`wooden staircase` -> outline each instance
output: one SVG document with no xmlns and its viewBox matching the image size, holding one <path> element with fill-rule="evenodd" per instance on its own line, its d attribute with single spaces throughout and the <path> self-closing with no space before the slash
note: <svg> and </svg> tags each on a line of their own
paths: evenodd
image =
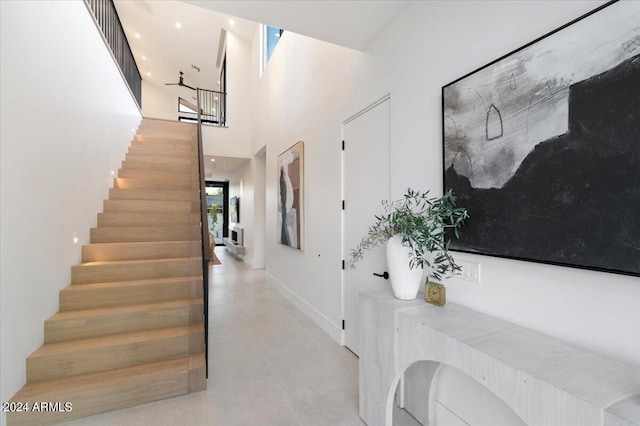
<svg viewBox="0 0 640 426">
<path fill-rule="evenodd" d="M 27 384 L 12 398 L 14 402 L 29 403 L 29 412 L 7 413 L 7 425 L 36 425 L 53 423 L 206 389 L 206 376 L 203 313 L 203 272 L 196 126 L 189 124 L 145 119 L 138 130 L 98 219 L 98 227 L 91 229 L 90 244 L 82 248 L 82 263 L 71 268 L 71 285 L 60 291 L 59 312 L 44 322 L 44 344 L 26 359 Z"/>
</svg>

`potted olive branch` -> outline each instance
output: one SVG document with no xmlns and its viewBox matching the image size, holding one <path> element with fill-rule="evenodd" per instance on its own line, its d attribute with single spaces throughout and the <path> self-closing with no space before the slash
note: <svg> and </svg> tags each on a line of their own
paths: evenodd
<svg viewBox="0 0 640 426">
<path fill-rule="evenodd" d="M 456 198 L 451 189 L 441 197 L 429 197 L 429 191 L 423 192 L 415 191 L 409 188 L 402 199 L 390 202 L 386 200 L 382 202 L 384 212 L 380 215 L 375 216 L 375 221 L 361 241 L 350 253 L 350 258 L 347 265 L 355 269 L 355 264 L 364 257 L 364 252 L 385 243 L 387 244 L 387 258 L 394 295 L 401 299 L 415 299 L 422 279 L 423 269 L 428 279 L 441 280 L 444 275 L 452 275 L 461 269 L 449 252 L 448 230 L 459 239 L 459 230 L 469 216 L 466 208 L 456 207 Z"/>
</svg>

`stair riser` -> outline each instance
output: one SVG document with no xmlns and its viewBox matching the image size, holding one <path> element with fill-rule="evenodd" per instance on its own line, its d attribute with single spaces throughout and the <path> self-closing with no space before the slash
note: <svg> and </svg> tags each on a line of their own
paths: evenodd
<svg viewBox="0 0 640 426">
<path fill-rule="evenodd" d="M 133 305 L 145 303 L 156 303 L 180 299 L 202 297 L 202 280 L 185 279 L 168 282 L 145 284 L 133 282 L 123 282 L 121 286 L 111 286 L 107 287 L 86 285 L 72 285 L 60 291 L 60 312 L 75 310 Z"/>
<path fill-rule="evenodd" d="M 182 158 L 187 158 L 194 159 L 198 158 L 198 154 L 197 147 L 185 144 L 179 145 L 164 143 L 143 142 L 139 141 L 137 142 L 133 142 L 128 151 L 138 153 L 141 155 L 149 156 L 151 158 L 157 157 L 159 158 L 171 155 L 176 155 Z"/>
<path fill-rule="evenodd" d="M 148 169 L 144 170 L 136 169 L 124 169 L 122 168 L 118 170 L 118 177 L 123 178 L 131 178 L 155 180 L 162 179 L 168 180 L 175 179 L 180 179 L 180 182 L 188 182 L 191 184 L 196 184 L 191 188 L 195 188 L 199 187 L 199 175 L 197 170 L 190 172 L 180 172 L 161 170 L 154 170 Z"/>
<path fill-rule="evenodd" d="M 192 202 L 188 201 L 168 201 L 146 200 L 105 200 L 103 204 L 103 212 L 108 213 L 133 212 L 147 213 L 145 212 L 167 213 L 188 214 L 192 213 Z"/>
<path fill-rule="evenodd" d="M 199 195 L 198 191 L 182 190 L 136 189 L 129 189 L 111 188 L 109 191 L 109 200 L 143 200 L 166 201 L 186 201 L 199 200 Z"/>
<path fill-rule="evenodd" d="M 160 377 L 147 378 L 143 381 L 136 381 L 110 386 L 100 386 L 84 392 L 65 393 L 63 389 L 55 395 L 38 399 L 44 401 L 70 401 L 73 405 L 73 410 L 69 412 L 33 412 L 7 413 L 7 425 L 33 426 L 48 425 L 55 423 L 64 422 L 83 417 L 151 402 L 167 398 L 188 394 L 192 374 L 186 371 L 180 371 L 172 374 L 167 374 Z"/>
<path fill-rule="evenodd" d="M 139 126 L 137 133 L 149 131 L 154 131 L 190 134 L 197 132 L 196 123 L 168 122 L 162 122 L 158 121 L 150 122 L 145 121 Z"/>
<path fill-rule="evenodd" d="M 159 171 L 168 172 L 176 174 L 192 174 L 197 172 L 198 168 L 197 164 L 191 164 L 191 161 L 187 164 L 164 164 L 151 161 L 146 161 L 126 160 L 122 162 L 122 169 L 132 169 L 158 172 Z"/>
<path fill-rule="evenodd" d="M 131 146 L 126 155 L 126 159 L 134 159 L 138 157 L 157 159 L 178 158 L 185 159 L 193 161 L 197 161 L 198 157 L 196 151 L 181 149 L 178 148 L 172 149 L 168 147 L 164 147 L 160 150 L 154 150 L 152 146 Z"/>
<path fill-rule="evenodd" d="M 183 123 L 167 122 L 163 123 L 159 122 L 149 123 L 143 122 L 138 129 L 137 134 L 140 134 L 150 132 L 158 132 L 174 134 L 190 134 L 197 133 L 197 128 L 195 123 Z"/>
<path fill-rule="evenodd" d="M 198 153 L 197 146 L 191 142 L 179 142 L 181 143 L 156 141 L 157 142 L 139 141 L 133 141 L 129 148 L 129 152 L 138 152 L 144 155 L 157 156 L 166 156 L 170 154 L 177 154 L 182 158 L 186 157 L 189 158 L 197 158 Z"/>
<path fill-rule="evenodd" d="M 149 153 L 132 153 L 130 152 L 125 155 L 125 163 L 131 163 L 150 164 L 159 166 L 198 166 L 197 157 L 188 154 L 184 155 L 177 155 L 172 157 L 168 156 L 162 156 L 152 155 Z"/>
<path fill-rule="evenodd" d="M 191 242 L 187 241 L 164 242 L 141 243 L 113 243 L 91 244 L 82 247 L 82 262 L 110 261 L 115 261 L 141 259 L 192 257 L 197 257 L 201 256 L 201 241 L 195 241 Z"/>
<path fill-rule="evenodd" d="M 157 131 L 177 133 L 194 133 L 198 130 L 195 123 L 190 123 L 167 121 L 157 121 L 150 122 L 146 120 L 141 123 L 137 131 L 139 133 L 149 131 Z"/>
<path fill-rule="evenodd" d="M 198 341 L 204 338 L 202 332 L 190 335 L 188 334 L 133 343 L 98 348 L 82 349 L 72 352 L 27 358 L 27 383 L 33 383 L 81 374 L 105 371 L 111 369 L 120 368 L 177 357 L 188 355 L 187 348 L 197 348 L 199 345 Z"/>
<path fill-rule="evenodd" d="M 195 135 L 162 132 L 154 131 L 145 131 L 134 136 L 133 143 L 136 142 L 173 145 L 184 145 L 195 144 Z"/>
<path fill-rule="evenodd" d="M 122 333 L 171 327 L 184 326 L 201 321 L 201 317 L 198 312 L 202 313 L 203 304 L 190 304 L 181 306 L 172 306 L 163 308 L 147 309 L 131 312 L 122 312 L 115 314 L 107 314 L 99 316 L 89 315 L 83 318 L 61 319 L 55 319 L 55 316 L 45 322 L 45 343 L 50 343 Z"/>
<path fill-rule="evenodd" d="M 126 227 L 130 226 L 134 227 L 139 226 L 199 226 L 200 222 L 200 214 L 167 214 L 145 213 L 144 215 L 133 213 L 134 214 L 124 213 L 98 213 L 98 227 Z"/>
<path fill-rule="evenodd" d="M 202 276 L 202 261 L 199 259 L 171 260 L 148 263 L 136 263 L 121 265 L 116 264 L 73 266 L 71 284 L 80 284 L 125 281 L 177 277 L 196 276 Z"/>
<path fill-rule="evenodd" d="M 197 392 L 206 390 L 206 367 L 202 367 L 189 371 L 189 392 Z"/>
<path fill-rule="evenodd" d="M 42 412 L 35 411 L 7 413 L 8 425 L 47 425 L 131 406 L 206 389 L 205 368 L 205 356 L 203 352 L 184 357 L 120 369 L 73 377 L 68 379 L 24 386 L 11 400 L 12 402 L 37 401 L 57 401 L 72 402 L 73 411 L 63 413 L 54 411 Z M 198 390 L 197 385 L 203 386 Z"/>
<path fill-rule="evenodd" d="M 90 241 L 92 244 L 99 243 L 140 242 L 180 241 L 196 241 L 201 239 L 201 232 L 200 228 L 195 226 L 137 227 L 112 227 L 92 228 L 90 231 Z"/>
<path fill-rule="evenodd" d="M 176 125 L 173 123 L 165 124 L 167 123 L 154 123 L 150 125 L 143 123 L 138 129 L 134 137 L 153 135 L 156 136 L 173 138 L 176 137 L 192 137 L 197 136 L 197 128 L 195 124 L 185 125 Z"/>
<path fill-rule="evenodd" d="M 184 190 L 194 190 L 199 188 L 199 181 L 189 177 L 183 178 L 153 178 L 146 176 L 148 177 L 120 178 L 114 178 L 114 187 L 122 189 L 151 189 Z"/>
</svg>

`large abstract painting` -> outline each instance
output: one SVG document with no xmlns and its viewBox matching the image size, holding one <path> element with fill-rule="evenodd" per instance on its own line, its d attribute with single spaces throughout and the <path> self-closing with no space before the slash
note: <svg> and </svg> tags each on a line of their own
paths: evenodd
<svg viewBox="0 0 640 426">
<path fill-rule="evenodd" d="M 547 35 L 443 87 L 444 190 L 452 188 L 458 197 L 458 205 L 467 208 L 471 216 L 458 240 L 453 239 L 451 246 L 454 250 L 640 276 L 640 1 L 622 1 L 610 3 Z"/>
<path fill-rule="evenodd" d="M 304 184 L 303 179 L 304 173 L 304 144 L 302 140 L 298 142 L 278 156 L 277 188 L 278 194 L 277 215 L 278 213 L 277 221 L 278 243 L 302 250 L 304 238 L 303 234 L 304 228 L 303 203 L 304 199 Z"/>
</svg>

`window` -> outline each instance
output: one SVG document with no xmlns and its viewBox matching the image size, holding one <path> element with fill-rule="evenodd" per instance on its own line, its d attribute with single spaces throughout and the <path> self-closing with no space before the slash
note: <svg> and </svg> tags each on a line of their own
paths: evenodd
<svg viewBox="0 0 640 426">
<path fill-rule="evenodd" d="M 271 56 L 284 31 L 285 30 L 278 28 L 262 24 L 262 48 L 261 75 L 264 71 L 265 67 Z"/>
<path fill-rule="evenodd" d="M 197 117 L 178 116 L 178 121 L 188 123 L 198 123 Z M 207 119 L 201 118 L 201 123 L 205 125 L 215 126 L 219 125 L 218 121 Z"/>
<path fill-rule="evenodd" d="M 220 126 L 226 126 L 226 94 L 227 90 L 226 57 L 226 50 L 223 58 L 221 68 L 219 80 L 219 89 L 220 93 L 218 97 L 213 99 L 218 101 L 217 104 L 219 113 L 217 116 Z"/>
</svg>

